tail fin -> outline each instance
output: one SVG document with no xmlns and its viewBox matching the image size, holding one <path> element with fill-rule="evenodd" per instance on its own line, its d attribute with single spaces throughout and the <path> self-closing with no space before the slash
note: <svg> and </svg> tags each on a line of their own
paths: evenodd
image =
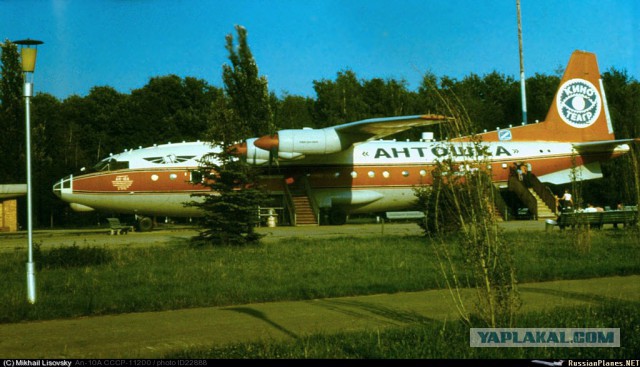
<svg viewBox="0 0 640 367">
<path fill-rule="evenodd" d="M 553 101 L 544 122 L 532 124 L 481 134 L 483 141 L 496 141 L 500 140 L 521 141 L 543 141 L 576 142 L 611 140 L 615 139 L 602 83 L 595 54 L 582 51 L 576 51 L 572 54 Z"/>
</svg>

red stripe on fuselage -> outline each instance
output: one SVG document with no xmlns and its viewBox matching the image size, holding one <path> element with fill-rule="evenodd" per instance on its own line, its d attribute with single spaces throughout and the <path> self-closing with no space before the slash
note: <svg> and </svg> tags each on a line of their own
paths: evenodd
<svg viewBox="0 0 640 367">
<path fill-rule="evenodd" d="M 408 187 L 432 184 L 432 173 L 436 166 L 428 164 L 416 164 L 372 165 L 335 165 L 331 166 L 305 165 L 280 166 L 279 168 L 262 168 L 265 174 L 269 171 L 293 182 L 300 182 L 305 175 L 312 188 L 359 188 L 382 187 Z M 74 177 L 73 187 L 74 192 L 97 193 L 126 193 L 197 192 L 210 190 L 202 184 L 191 184 L 191 174 L 189 169 L 175 170 L 125 170 L 95 173 Z M 492 173 L 494 181 L 503 182 L 508 180 L 510 169 L 517 163 L 530 162 L 534 175 L 541 176 L 589 163 L 613 158 L 621 154 L 599 153 L 574 157 L 563 155 L 533 159 L 516 160 L 482 161 L 478 164 L 487 165 L 479 168 Z M 477 162 L 455 162 L 449 170 L 454 173 L 476 168 Z M 283 185 L 280 180 L 268 179 L 263 182 L 271 190 L 279 191 Z"/>
<path fill-rule="evenodd" d="M 336 166 L 281 166 L 278 172 L 286 178 L 292 178 L 299 181 L 305 175 L 313 188 L 335 188 L 348 187 L 359 188 L 382 187 L 408 187 L 432 184 L 432 173 L 436 165 L 417 165 L 378 165 Z M 565 155 L 549 156 L 543 158 L 491 161 L 479 162 L 482 167 L 478 167 L 478 162 L 456 162 L 449 171 L 454 173 L 476 168 L 492 173 L 493 181 L 504 182 L 508 180 L 510 171 L 518 163 L 530 163 L 534 175 L 541 176 L 590 163 L 610 159 L 616 157 L 607 152 L 573 157 Z"/>
<path fill-rule="evenodd" d="M 153 192 L 168 192 L 199 191 L 208 190 L 202 185 L 190 183 L 191 175 L 190 170 L 122 170 L 105 173 L 101 172 L 74 177 L 73 184 L 73 188 L 74 192 L 102 193 Z"/>
</svg>

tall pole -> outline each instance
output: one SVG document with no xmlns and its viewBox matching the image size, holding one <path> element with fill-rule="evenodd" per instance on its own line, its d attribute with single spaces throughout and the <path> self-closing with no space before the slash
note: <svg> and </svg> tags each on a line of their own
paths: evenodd
<svg viewBox="0 0 640 367">
<path fill-rule="evenodd" d="M 523 125 L 527 123 L 527 115 L 526 98 L 525 79 L 524 64 L 523 51 L 522 30 L 521 11 L 520 4 L 520 0 L 516 0 L 517 13 L 518 31 L 519 48 L 520 66 L 520 78 L 521 90 L 522 112 L 522 123 Z"/>
<path fill-rule="evenodd" d="M 24 78 L 24 85 L 26 132 L 26 162 L 27 184 L 27 202 L 28 260 L 26 265 L 27 279 L 27 298 L 29 303 L 35 304 L 36 300 L 36 283 L 35 264 L 33 260 L 33 207 L 32 202 L 33 194 L 32 185 L 31 142 L 30 99 L 33 95 L 33 74 L 35 70 L 35 66 L 37 51 L 36 46 L 42 44 L 42 41 L 28 39 L 13 42 L 22 47 L 21 52 L 21 61 Z"/>
<path fill-rule="evenodd" d="M 36 288 L 35 265 L 33 261 L 33 224 L 32 201 L 32 189 L 31 166 L 31 143 L 30 110 L 30 98 L 33 94 L 33 84 L 28 81 L 25 73 L 24 91 L 26 118 L 26 154 L 27 176 L 27 197 L 28 235 L 28 251 L 27 274 L 27 294 L 29 303 L 34 304 L 36 301 Z"/>
</svg>

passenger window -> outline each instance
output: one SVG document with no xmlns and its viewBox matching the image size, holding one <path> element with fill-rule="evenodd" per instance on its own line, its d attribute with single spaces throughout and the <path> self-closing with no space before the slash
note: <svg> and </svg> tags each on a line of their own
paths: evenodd
<svg viewBox="0 0 640 367">
<path fill-rule="evenodd" d="M 203 181 L 203 176 L 202 172 L 194 170 L 195 171 L 191 171 L 191 175 L 190 182 L 195 184 L 204 182 Z"/>
</svg>

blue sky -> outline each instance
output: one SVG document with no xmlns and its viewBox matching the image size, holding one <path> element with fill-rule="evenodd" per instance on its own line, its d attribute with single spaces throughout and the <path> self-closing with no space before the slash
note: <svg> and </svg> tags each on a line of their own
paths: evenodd
<svg viewBox="0 0 640 367">
<path fill-rule="evenodd" d="M 224 35 L 235 33 L 234 25 L 243 25 L 248 31 L 248 41 L 262 75 L 267 76 L 271 91 L 314 97 L 313 80 L 334 79 L 338 71 L 350 69 L 360 78 L 390 78 L 407 80 L 410 91 L 417 88 L 425 71 L 457 78 L 473 73 L 481 75 L 495 71 L 515 77 L 519 75 L 516 0 L 394 0 L 105 0 L 0 0 L 0 38 L 12 40 L 31 38 L 46 42 L 39 49 L 35 80 L 35 92 L 46 92 L 63 99 L 73 94 L 85 96 L 91 87 L 109 85 L 124 93 L 144 86 L 151 77 L 171 74 L 201 78 L 218 87 L 223 87 L 221 79 L 222 65 L 228 61 Z M 578 49 L 596 52 L 602 72 L 613 66 L 640 80 L 640 53 L 637 45 L 640 41 L 640 0 L 521 0 L 526 76 L 537 73 L 552 74 L 566 63 L 572 51 Z"/>
</svg>

